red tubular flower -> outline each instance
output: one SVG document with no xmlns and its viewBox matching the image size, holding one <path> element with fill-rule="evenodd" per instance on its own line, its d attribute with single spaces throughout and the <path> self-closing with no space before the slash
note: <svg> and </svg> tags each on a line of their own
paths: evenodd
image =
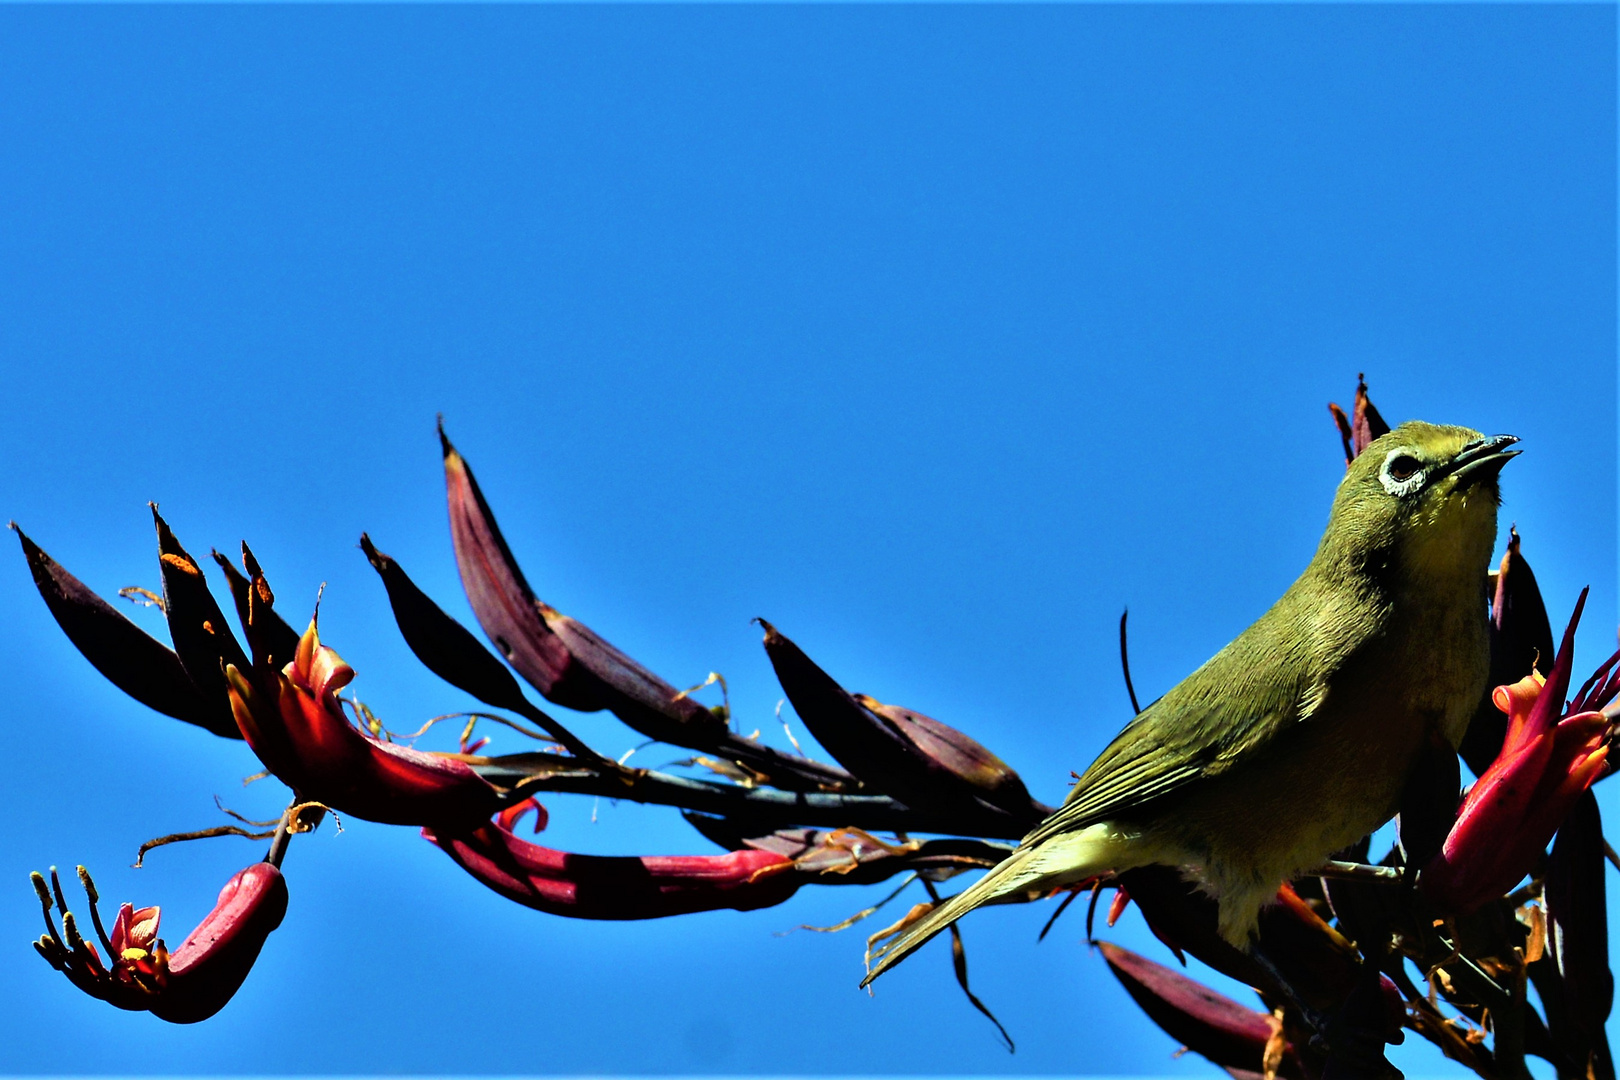
<svg viewBox="0 0 1620 1080">
<path fill-rule="evenodd" d="M 801 883 L 790 858 L 772 851 L 740 850 L 723 855 L 615 857 L 585 856 L 547 848 L 517 838 L 512 829 L 518 818 L 531 809 L 537 813 L 536 832 L 545 827 L 546 811 L 531 799 L 506 809 L 470 834 L 456 835 L 425 827 L 421 834 L 486 886 L 517 903 L 549 913 L 578 918 L 606 920 L 637 920 L 721 909 L 750 910 L 772 906 L 788 899 Z"/>
<path fill-rule="evenodd" d="M 80 989 L 125 1010 L 146 1011 L 172 1023 L 195 1023 L 213 1016 L 229 1001 L 245 979 L 269 934 L 279 926 L 288 907 L 286 882 L 276 867 L 263 861 L 238 872 L 224 885 L 215 908 L 171 955 L 158 935 L 160 908 L 121 906 L 110 936 L 104 930 L 97 907 L 99 899 L 88 873 L 81 866 L 78 873 L 88 895 L 93 923 L 108 958 L 105 963 L 95 946 L 84 940 L 68 907 L 54 868 L 49 889 L 39 873 L 32 876 L 43 906 L 48 935 L 35 942 L 36 951 Z M 60 934 L 51 917 L 53 892 L 64 923 Z"/>
<path fill-rule="evenodd" d="M 499 793 L 462 761 L 381 741 L 358 729 L 343 712 L 334 694 L 355 676 L 334 650 L 320 644 L 314 620 L 299 641 L 296 658 L 274 677 L 278 687 L 274 703 L 234 666 L 228 667 L 232 711 L 246 741 L 270 771 L 302 796 L 365 819 L 393 825 L 462 824 L 485 820 L 499 805 Z"/>
<path fill-rule="evenodd" d="M 1601 712 L 1583 708 L 1593 703 L 1590 683 L 1567 710 L 1564 705 L 1573 659 L 1573 637 L 1587 593 L 1583 591 L 1547 680 L 1534 672 L 1513 685 L 1497 687 L 1492 700 L 1509 718 L 1501 752 L 1466 795 L 1443 848 L 1423 869 L 1418 886 L 1442 911 L 1465 915 L 1503 894 L 1529 872 L 1582 793 L 1603 773 L 1609 721 Z"/>
</svg>

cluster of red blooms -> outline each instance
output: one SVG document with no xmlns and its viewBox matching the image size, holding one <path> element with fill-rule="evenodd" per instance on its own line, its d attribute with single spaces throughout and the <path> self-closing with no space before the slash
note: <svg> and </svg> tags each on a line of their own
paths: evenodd
<svg viewBox="0 0 1620 1080">
<path fill-rule="evenodd" d="M 518 903 L 554 914 L 590 919 L 637 919 L 781 904 L 803 884 L 869 883 L 907 873 L 938 900 L 937 883 L 998 861 L 1052 809 L 1034 800 L 1017 774 L 977 741 L 930 717 L 849 692 L 767 622 L 763 644 L 789 702 L 837 765 L 775 750 L 732 731 L 725 706 L 704 707 L 535 595 L 520 571 L 465 460 L 443 441 L 453 541 L 464 587 L 494 653 L 417 588 L 396 562 L 362 537 L 408 646 L 434 673 L 532 730 L 544 749 L 499 756 L 417 750 L 394 742 L 358 703 L 338 696 L 356 674 L 310 627 L 300 636 L 278 615 L 263 571 L 244 544 L 241 570 L 217 553 L 244 636 L 232 634 L 200 568 L 154 511 L 171 648 L 149 637 L 18 532 L 38 588 L 63 631 L 98 670 L 144 705 L 245 744 L 292 793 L 267 857 L 229 880 L 215 909 L 172 955 L 158 936 L 159 909 L 123 906 L 107 934 L 89 874 L 79 869 L 104 957 L 81 933 L 56 877 L 35 876 L 48 931 L 35 948 L 78 987 L 113 1004 L 183 1024 L 213 1016 L 237 990 L 288 905 L 280 866 L 289 838 L 330 810 L 377 822 L 414 826 L 476 880 Z M 1365 841 L 1323 876 L 1296 880 L 1264 914 L 1255 952 L 1236 950 L 1215 933 L 1215 906 L 1168 867 L 1132 870 L 1090 888 L 1114 887 L 1110 926 L 1133 900 L 1154 932 L 1185 965 L 1187 953 L 1260 991 L 1264 1012 L 1221 997 L 1172 968 L 1104 943 L 1104 958 L 1138 1004 L 1175 1039 L 1238 1076 L 1388 1076 L 1384 1047 L 1413 1029 L 1484 1077 L 1518 1075 L 1527 1052 L 1552 1061 L 1562 1076 L 1614 1076 L 1603 1028 L 1612 997 L 1605 928 L 1604 843 L 1591 785 L 1604 775 L 1620 679 L 1612 656 L 1567 703 L 1579 603 L 1556 653 L 1541 596 L 1514 534 L 1496 577 L 1492 614 L 1492 685 L 1460 753 L 1479 779 L 1460 797 L 1458 753 L 1434 747 L 1403 803 L 1398 847 L 1370 866 Z M 538 793 L 588 793 L 674 806 L 725 854 L 597 858 L 546 848 L 515 834 L 518 819 L 533 811 L 538 833 L 548 820 Z M 611 713 L 647 738 L 694 750 L 706 777 L 629 767 L 597 752 L 527 697 L 513 671 L 555 706 Z M 1386 428 L 1360 386 L 1352 416 L 1334 408 L 1349 460 Z M 968 985 L 957 938 L 958 980 Z"/>
</svg>

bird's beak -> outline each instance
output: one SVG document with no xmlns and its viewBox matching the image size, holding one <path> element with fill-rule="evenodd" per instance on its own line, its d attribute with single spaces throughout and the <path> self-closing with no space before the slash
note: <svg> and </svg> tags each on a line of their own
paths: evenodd
<svg viewBox="0 0 1620 1080">
<path fill-rule="evenodd" d="M 1482 480 L 1496 478 L 1501 468 L 1521 451 L 1507 449 L 1521 440 L 1514 435 L 1496 435 L 1475 440 L 1465 445 L 1446 466 L 1446 471 L 1456 475 L 1458 488 L 1469 486 Z"/>
</svg>

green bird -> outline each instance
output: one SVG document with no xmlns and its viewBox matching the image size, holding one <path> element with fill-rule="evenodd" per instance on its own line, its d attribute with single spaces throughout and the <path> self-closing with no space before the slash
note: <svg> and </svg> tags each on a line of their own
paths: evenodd
<svg viewBox="0 0 1620 1080">
<path fill-rule="evenodd" d="M 1223 649 L 1132 720 L 1076 782 L 1062 807 L 1030 832 L 1010 855 L 974 884 L 926 914 L 880 951 L 863 987 L 972 909 L 1012 894 L 1032 894 L 1153 863 L 1177 867 L 1218 900 L 1220 935 L 1242 949 L 1254 936 L 1259 912 L 1284 883 L 1393 818 L 1420 750 L 1436 735 L 1456 748 L 1486 687 L 1489 662 L 1486 585 L 1496 532 L 1499 470 L 1515 455 L 1516 437 L 1412 421 L 1374 440 L 1351 464 L 1337 491 L 1324 535 L 1308 567 L 1267 613 Z"/>
</svg>

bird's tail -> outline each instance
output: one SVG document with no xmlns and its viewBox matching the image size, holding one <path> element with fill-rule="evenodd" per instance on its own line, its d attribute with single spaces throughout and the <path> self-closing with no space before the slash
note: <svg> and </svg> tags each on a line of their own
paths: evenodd
<svg viewBox="0 0 1620 1080">
<path fill-rule="evenodd" d="M 1057 834 L 1034 845 L 1019 848 L 964 891 L 944 901 L 901 932 L 876 954 L 876 962 L 860 985 L 864 988 L 957 920 L 976 908 L 1019 894 L 1045 890 L 1127 867 L 1115 864 L 1122 853 L 1119 835 L 1104 822 L 1077 831 Z"/>
</svg>

